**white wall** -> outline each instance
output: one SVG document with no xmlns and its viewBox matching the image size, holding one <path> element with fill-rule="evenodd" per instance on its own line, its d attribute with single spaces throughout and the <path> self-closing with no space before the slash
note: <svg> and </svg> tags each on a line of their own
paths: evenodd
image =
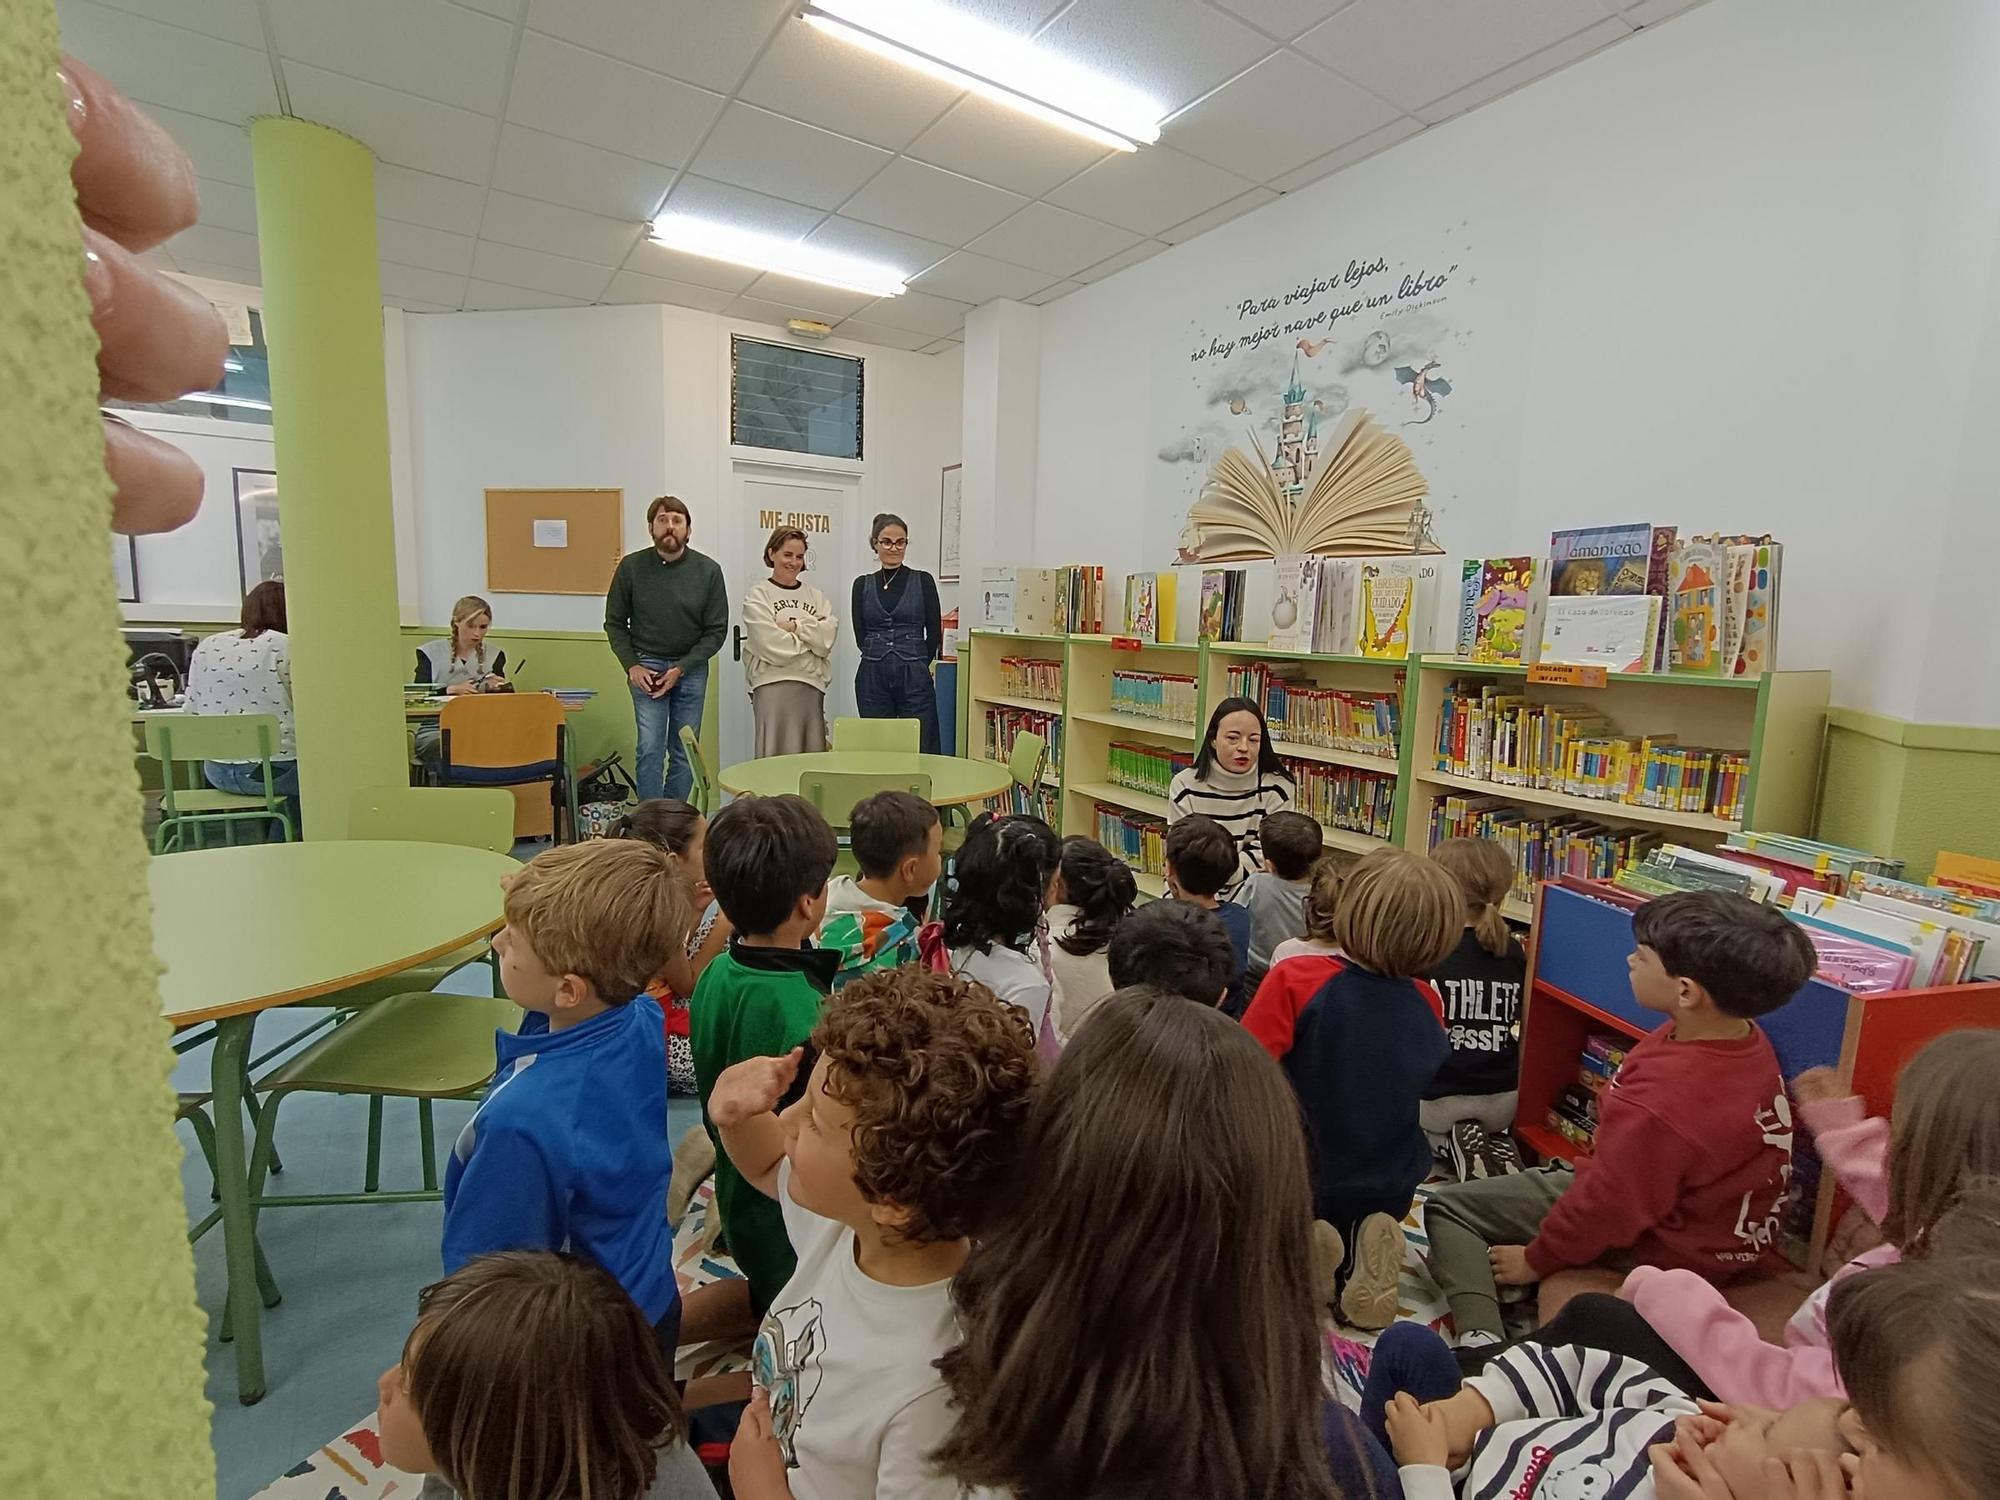
<svg viewBox="0 0 2000 1500">
<path fill-rule="evenodd" d="M 233 472 L 236 468 L 275 471 L 269 426 L 139 411 L 122 413 L 132 424 L 181 448 L 201 465 L 205 482 L 204 501 L 194 520 L 175 532 L 136 537 L 136 561 L 139 602 L 121 606 L 127 620 L 238 620 L 242 595 Z"/>
<path fill-rule="evenodd" d="M 1153 327 L 1214 296 L 1211 288 L 1282 240 L 1305 246 L 1392 240 L 1470 214 L 1505 226 L 1518 252 L 1485 289 L 1505 313 L 1474 335 L 1508 342 L 1480 349 L 1486 379 L 1502 373 L 1519 413 L 1475 504 L 1458 506 L 1441 541 L 1459 555 L 1542 548 L 1552 527 L 1643 519 L 1694 529 L 1771 530 L 1786 543 L 1780 665 L 1835 668 L 1835 700 L 1907 718 L 2000 725 L 1989 602 L 2000 457 L 2000 325 L 1993 306 L 2000 182 L 2000 9 L 1982 0 L 1714 0 L 1693 13 L 1043 309 L 1034 562 L 1098 559 L 1121 570 L 1163 564 L 1139 551 L 1154 431 L 1145 400 Z M 1947 641 L 1983 643 L 1980 678 L 1937 669 Z"/>
</svg>

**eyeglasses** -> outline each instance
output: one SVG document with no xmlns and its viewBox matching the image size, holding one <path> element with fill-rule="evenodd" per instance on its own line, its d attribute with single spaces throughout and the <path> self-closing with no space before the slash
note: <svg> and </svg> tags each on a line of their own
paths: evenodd
<svg viewBox="0 0 2000 1500">
<path fill-rule="evenodd" d="M 879 548 L 885 550 L 906 550 L 909 545 L 908 539 L 896 540 L 881 538 L 874 544 Z"/>
</svg>

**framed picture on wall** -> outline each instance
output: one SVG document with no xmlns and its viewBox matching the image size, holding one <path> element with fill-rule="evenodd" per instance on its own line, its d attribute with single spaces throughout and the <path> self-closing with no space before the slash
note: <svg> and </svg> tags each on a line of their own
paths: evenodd
<svg viewBox="0 0 2000 1500">
<path fill-rule="evenodd" d="M 132 536 L 114 535 L 110 538 L 113 564 L 119 600 L 123 602 L 139 602 L 136 559 L 136 541 Z"/>
<path fill-rule="evenodd" d="M 940 582 L 955 583 L 961 580 L 961 542 L 962 464 L 954 464 L 943 469 L 941 479 L 940 548 L 940 564 L 938 578 Z"/>
<path fill-rule="evenodd" d="M 273 472 L 235 467 L 233 472 L 241 590 L 246 595 L 256 584 L 283 576 L 283 562 L 278 503 L 277 476 Z"/>
</svg>

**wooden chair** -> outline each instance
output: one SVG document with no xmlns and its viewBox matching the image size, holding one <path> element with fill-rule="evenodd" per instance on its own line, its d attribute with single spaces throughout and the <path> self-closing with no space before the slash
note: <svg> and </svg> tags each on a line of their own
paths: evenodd
<svg viewBox="0 0 2000 1500">
<path fill-rule="evenodd" d="M 921 745 L 921 723 L 915 719 L 876 719 L 838 716 L 833 722 L 831 748 L 835 751 L 877 751 L 919 754 Z"/>
<path fill-rule="evenodd" d="M 193 832 L 197 848 L 205 845 L 205 831 L 210 826 L 221 826 L 233 843 L 236 826 L 278 824 L 287 843 L 297 838 L 291 815 L 273 785 L 272 761 L 278 742 L 278 722 L 274 715 L 165 715 L 145 720 L 146 752 L 161 763 L 163 775 L 161 817 L 154 836 L 153 853 L 166 853 L 170 845 L 185 847 L 187 832 Z M 263 795 L 244 795 L 208 788 L 201 763 L 210 760 L 261 762 Z M 190 767 L 188 786 L 177 785 L 179 766 Z"/>
<path fill-rule="evenodd" d="M 542 693 L 464 694 L 447 701 L 439 715 L 440 747 L 439 779 L 446 786 L 509 787 L 547 781 L 550 785 L 553 830 L 558 840 L 574 836 L 574 798 L 566 758 L 566 732 L 562 704 L 551 694 Z"/>
</svg>

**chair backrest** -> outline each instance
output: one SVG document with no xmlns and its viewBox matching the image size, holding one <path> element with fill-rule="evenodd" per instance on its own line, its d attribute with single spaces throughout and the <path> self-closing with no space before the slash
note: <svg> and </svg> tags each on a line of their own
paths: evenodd
<svg viewBox="0 0 2000 1500">
<path fill-rule="evenodd" d="M 498 853 L 510 853 L 514 845 L 515 799 L 505 788 L 457 787 L 389 787 L 363 788 L 352 795 L 349 814 L 349 837 L 357 839 L 418 841 L 488 849 Z"/>
<path fill-rule="evenodd" d="M 1033 788 L 1039 783 L 1047 759 L 1048 747 L 1044 738 L 1031 732 L 1022 731 L 1016 735 L 1008 763 L 1012 780 L 1022 787 Z"/>
<path fill-rule="evenodd" d="M 449 734 L 449 762 L 452 767 L 480 769 L 538 765 L 559 759 L 559 732 L 564 721 L 562 705 L 552 694 L 542 693 L 463 694 L 450 698 L 442 707 L 439 718 L 440 731 Z"/>
<path fill-rule="evenodd" d="M 921 722 L 915 719 L 881 719 L 850 717 L 838 717 L 833 722 L 832 747 L 835 751 L 850 752 L 856 751 L 918 753 L 921 745 Z"/>
<path fill-rule="evenodd" d="M 164 763 L 212 760 L 267 761 L 277 753 L 278 723 L 274 714 L 216 715 L 163 714 L 145 719 L 147 754 Z"/>
<path fill-rule="evenodd" d="M 801 775 L 799 795 L 816 807 L 833 827 L 844 832 L 851 824 L 852 812 L 858 802 L 881 791 L 906 791 L 928 802 L 932 792 L 932 778 L 926 773 L 875 773 L 807 772 Z"/>
<path fill-rule="evenodd" d="M 714 812 L 714 783 L 706 757 L 693 726 L 682 724 L 677 731 L 685 752 L 690 772 L 690 803 L 706 817 Z"/>
</svg>

